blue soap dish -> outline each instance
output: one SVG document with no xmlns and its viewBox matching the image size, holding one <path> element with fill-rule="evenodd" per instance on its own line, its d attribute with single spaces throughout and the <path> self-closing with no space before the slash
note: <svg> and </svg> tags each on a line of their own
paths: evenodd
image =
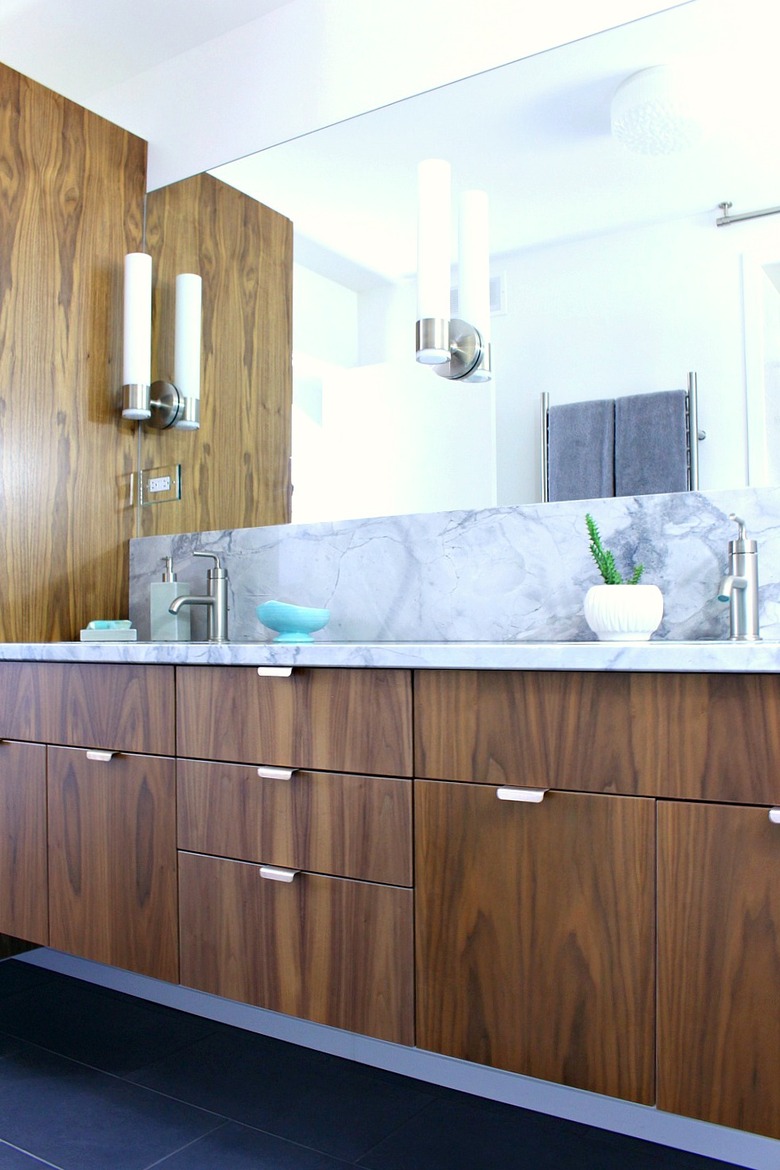
<svg viewBox="0 0 780 1170">
<path fill-rule="evenodd" d="M 330 615 L 329 610 L 299 606 L 276 600 L 270 600 L 258 606 L 256 612 L 261 623 L 271 630 L 278 633 L 273 642 L 290 643 L 313 642 L 312 633 L 323 628 L 328 622 Z"/>
</svg>

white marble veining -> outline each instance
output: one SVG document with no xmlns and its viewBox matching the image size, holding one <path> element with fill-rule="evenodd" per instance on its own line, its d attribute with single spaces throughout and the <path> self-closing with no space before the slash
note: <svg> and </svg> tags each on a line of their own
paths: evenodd
<svg viewBox="0 0 780 1170">
<path fill-rule="evenodd" d="M 130 542 L 130 615 L 142 640 L 149 637 L 149 584 L 161 574 L 164 555 L 172 555 L 180 580 L 188 581 L 194 593 L 205 592 L 206 561 L 192 558 L 194 550 L 219 552 L 230 574 L 230 638 L 238 642 L 264 641 L 272 636 L 255 618 L 256 605 L 272 598 L 331 609 L 330 625 L 315 637 L 318 643 L 515 643 L 519 641 L 577 643 L 593 640 L 583 616 L 583 594 L 600 579 L 589 554 L 584 515 L 591 510 L 620 566 L 644 562 L 646 582 L 658 584 L 664 595 L 665 616 L 654 641 L 727 637 L 728 608 L 715 597 L 726 563 L 728 542 L 737 532 L 727 515 L 733 510 L 746 519 L 748 534 L 759 542 L 760 625 L 765 639 L 780 639 L 780 489 L 742 489 L 728 492 L 671 494 L 357 520 L 142 538 Z M 193 607 L 193 637 L 205 638 L 204 607 Z"/>
<path fill-rule="evenodd" d="M 74 643 L 0 644 L 0 660 L 200 665 L 233 665 L 295 667 L 326 667 L 453 668 L 470 669 L 644 671 L 742 673 L 776 673 L 780 668 L 780 642 L 743 643 L 650 641 L 646 642 L 452 642 L 324 642 L 295 646 L 267 643 L 233 642 L 221 645 L 202 643 Z"/>
</svg>

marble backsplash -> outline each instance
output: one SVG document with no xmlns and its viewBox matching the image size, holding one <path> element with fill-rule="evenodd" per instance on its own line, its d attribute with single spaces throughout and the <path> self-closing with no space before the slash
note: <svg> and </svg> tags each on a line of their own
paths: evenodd
<svg viewBox="0 0 780 1170">
<path fill-rule="evenodd" d="M 190 582 L 192 593 L 203 594 L 209 561 L 192 557 L 194 550 L 219 553 L 230 579 L 230 640 L 264 642 L 274 636 L 258 622 L 254 607 L 271 598 L 331 609 L 330 623 L 315 641 L 580 641 L 594 638 L 583 617 L 583 593 L 600 579 L 589 553 L 584 516 L 590 510 L 622 570 L 639 561 L 645 565 L 644 582 L 658 584 L 664 595 L 664 619 L 656 637 L 671 640 L 728 636 L 728 607 L 716 599 L 718 583 L 726 565 L 728 541 L 737 534 L 730 511 L 745 518 L 748 536 L 758 541 L 761 633 L 765 638 L 780 639 L 780 488 L 645 496 L 367 519 L 142 538 L 130 541 L 130 616 L 142 640 L 149 639 L 149 585 L 161 577 L 164 556 L 172 555 L 179 580 Z M 192 607 L 192 638 L 205 638 L 205 606 Z"/>
</svg>

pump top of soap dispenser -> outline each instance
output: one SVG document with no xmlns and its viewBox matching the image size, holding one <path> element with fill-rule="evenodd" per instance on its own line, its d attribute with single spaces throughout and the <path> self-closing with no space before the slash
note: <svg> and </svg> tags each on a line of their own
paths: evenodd
<svg viewBox="0 0 780 1170">
<path fill-rule="evenodd" d="M 757 553 L 758 545 L 757 541 L 747 537 L 745 521 L 734 513 L 729 513 L 729 519 L 735 522 L 738 527 L 738 534 L 736 539 L 729 541 L 728 550 L 730 555 L 734 555 L 752 553 Z"/>
<path fill-rule="evenodd" d="M 165 566 L 162 577 L 162 582 L 167 583 L 176 582 L 177 578 L 176 574 L 173 569 L 173 563 L 171 555 L 164 558 L 164 566 Z"/>
</svg>

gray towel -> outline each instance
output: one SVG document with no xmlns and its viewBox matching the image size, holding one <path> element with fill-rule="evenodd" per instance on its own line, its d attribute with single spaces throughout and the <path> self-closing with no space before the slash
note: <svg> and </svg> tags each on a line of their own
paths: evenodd
<svg viewBox="0 0 780 1170">
<path fill-rule="evenodd" d="M 550 501 L 557 501 L 609 497 L 614 496 L 614 400 L 599 400 L 550 407 L 548 411 L 548 497 Z"/>
<path fill-rule="evenodd" d="M 622 496 L 688 491 L 687 450 L 686 394 L 684 389 L 618 398 L 615 404 L 615 495 Z"/>
</svg>

